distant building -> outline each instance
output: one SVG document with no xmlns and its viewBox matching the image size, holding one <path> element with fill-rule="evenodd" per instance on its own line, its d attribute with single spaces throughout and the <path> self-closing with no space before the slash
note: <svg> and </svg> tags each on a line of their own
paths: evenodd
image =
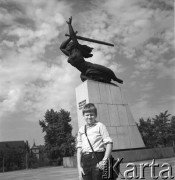
<svg viewBox="0 0 175 180">
<path fill-rule="evenodd" d="M 34 142 L 32 147 L 31 150 L 31 151 L 37 158 L 38 160 L 40 157 L 40 148 L 34 144 L 36 143 Z"/>
<path fill-rule="evenodd" d="M 39 160 L 43 159 L 44 154 L 43 149 L 44 149 L 44 145 L 36 145 L 34 141 L 32 148 L 31 146 L 31 151 L 35 156 L 36 154 L 37 159 Z"/>
</svg>

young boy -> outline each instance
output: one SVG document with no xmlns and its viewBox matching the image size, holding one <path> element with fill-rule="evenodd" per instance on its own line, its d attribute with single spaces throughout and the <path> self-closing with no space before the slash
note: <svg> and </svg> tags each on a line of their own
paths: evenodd
<svg viewBox="0 0 175 180">
<path fill-rule="evenodd" d="M 77 163 L 79 175 L 79 180 L 102 180 L 102 172 L 99 170 L 102 169 L 107 162 L 107 158 L 108 159 L 111 153 L 112 149 L 112 140 L 110 137 L 105 125 L 103 123 L 99 122 L 96 121 L 97 114 L 97 110 L 94 104 L 90 103 L 89 103 L 84 106 L 82 113 L 84 118 L 86 122 L 86 125 L 87 135 L 92 146 L 99 161 L 98 163 L 96 158 L 95 158 L 91 148 L 88 142 L 87 138 L 85 134 L 85 126 L 83 126 L 79 129 L 77 139 Z"/>
</svg>

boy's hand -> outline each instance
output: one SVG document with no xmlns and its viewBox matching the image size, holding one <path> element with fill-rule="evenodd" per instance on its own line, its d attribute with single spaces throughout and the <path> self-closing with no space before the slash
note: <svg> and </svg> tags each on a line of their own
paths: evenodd
<svg viewBox="0 0 175 180">
<path fill-rule="evenodd" d="M 85 174 L 82 167 L 79 167 L 78 170 L 79 176 L 79 180 L 83 180 L 83 179 L 82 175 L 86 175 Z"/>
<path fill-rule="evenodd" d="M 105 169 L 106 163 L 107 165 L 107 160 L 104 161 L 103 159 L 102 161 L 100 161 L 97 165 L 98 168 L 102 170 Z"/>
</svg>

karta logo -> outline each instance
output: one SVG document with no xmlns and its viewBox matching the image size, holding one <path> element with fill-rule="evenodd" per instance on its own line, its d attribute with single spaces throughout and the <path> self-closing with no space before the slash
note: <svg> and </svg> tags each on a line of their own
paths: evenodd
<svg viewBox="0 0 175 180">
<path fill-rule="evenodd" d="M 119 158 L 116 160 L 113 158 L 110 159 L 109 158 L 106 164 L 104 167 L 103 172 L 103 176 L 102 174 L 103 179 L 116 179 L 119 175 L 120 173 L 121 175 L 120 170 L 120 163 L 122 162 L 123 158 L 119 159 Z"/>
<path fill-rule="evenodd" d="M 120 178 L 123 179 L 145 179 L 145 171 L 147 168 L 147 172 L 150 172 L 150 174 L 149 178 L 152 179 L 160 179 L 158 178 L 165 179 L 174 179 L 173 172 L 173 167 L 168 163 L 159 164 L 155 162 L 155 159 L 148 163 L 147 162 L 141 163 L 127 163 L 125 169 L 123 166 L 122 169 L 122 174 L 120 171 L 120 165 L 123 159 L 124 158 L 119 159 L 118 157 L 117 161 L 113 159 L 108 159 L 108 160 L 103 170 L 103 176 L 101 176 L 105 179 L 116 179 L 120 174 Z M 159 167 L 159 170 L 158 168 L 156 172 L 156 167 Z"/>
<path fill-rule="evenodd" d="M 113 171 L 117 174 L 115 175 L 119 175 L 120 171 L 120 164 L 123 160 L 123 158 L 119 159 L 119 157 L 113 166 Z"/>
</svg>

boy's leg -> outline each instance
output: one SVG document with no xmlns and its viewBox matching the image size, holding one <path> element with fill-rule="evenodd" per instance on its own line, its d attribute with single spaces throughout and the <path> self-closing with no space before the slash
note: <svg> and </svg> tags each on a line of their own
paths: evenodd
<svg viewBox="0 0 175 180">
<path fill-rule="evenodd" d="M 93 167 L 92 170 L 92 180 L 103 180 L 102 176 L 102 172 L 100 171 L 98 167 Z"/>
<path fill-rule="evenodd" d="M 95 166 L 93 166 L 92 171 L 92 178 L 93 176 L 92 180 L 103 180 L 102 176 L 102 172 L 97 166 L 97 162 Z M 96 155 L 99 161 L 101 161 L 102 160 L 104 156 L 104 152 L 100 152 L 102 153 L 96 153 Z"/>
<path fill-rule="evenodd" d="M 93 159 L 92 160 L 92 155 L 84 155 L 86 156 L 83 155 L 81 160 L 82 162 L 82 164 L 83 170 L 85 174 L 83 176 L 83 180 L 92 180 L 92 171 L 91 171 Z"/>
<path fill-rule="evenodd" d="M 102 173 L 97 166 L 97 161 L 93 154 L 89 154 L 91 155 L 82 156 L 82 165 L 85 175 L 83 175 L 83 179 L 86 180 L 103 180 L 102 175 Z M 96 155 L 99 161 L 101 161 L 104 156 L 104 152 L 100 152 L 102 153 L 97 153 Z"/>
<path fill-rule="evenodd" d="M 92 180 L 92 173 L 91 168 L 83 168 L 85 175 L 83 175 L 83 180 Z"/>
</svg>

